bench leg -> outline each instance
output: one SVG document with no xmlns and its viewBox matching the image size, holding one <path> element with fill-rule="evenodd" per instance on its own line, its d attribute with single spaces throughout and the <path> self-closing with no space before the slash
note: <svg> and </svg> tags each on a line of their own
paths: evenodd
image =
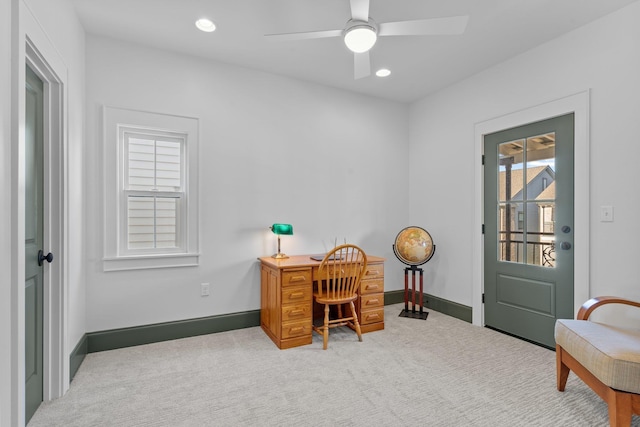
<svg viewBox="0 0 640 427">
<path fill-rule="evenodd" d="M 610 424 L 611 427 L 628 427 L 631 425 L 632 417 L 632 403 L 631 394 L 610 389 L 609 395 L 607 400 Z"/>
<path fill-rule="evenodd" d="M 640 413 L 640 395 L 614 390 L 603 383 L 577 361 L 559 345 L 556 346 L 557 387 L 559 391 L 564 391 L 568 376 L 571 369 L 580 378 L 598 395 L 607 403 L 610 423 L 610 427 L 630 427 L 633 413 Z"/>
<path fill-rule="evenodd" d="M 556 357 L 557 379 L 557 389 L 564 392 L 568 377 L 570 371 L 569 367 L 564 364 L 562 357 L 564 351 L 560 345 L 556 345 Z"/>
</svg>

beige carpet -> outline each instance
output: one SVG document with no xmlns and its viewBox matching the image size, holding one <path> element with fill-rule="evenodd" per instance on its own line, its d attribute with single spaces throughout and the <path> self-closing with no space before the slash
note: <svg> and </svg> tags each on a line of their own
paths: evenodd
<svg viewBox="0 0 640 427">
<path fill-rule="evenodd" d="M 555 389 L 555 353 L 532 344 L 431 311 L 427 320 L 400 318 L 401 304 L 385 307 L 386 330 L 365 334 L 361 344 L 350 330 L 332 330 L 328 350 L 323 352 L 321 338 L 315 334 L 313 345 L 280 351 L 258 327 L 124 349 L 89 354 L 77 374 L 68 393 L 62 398 L 41 406 L 28 426 L 337 426 L 605 426 L 609 424 L 606 405 L 572 373 L 563 394 Z M 640 426 L 640 417 L 634 417 L 633 426 Z"/>
</svg>

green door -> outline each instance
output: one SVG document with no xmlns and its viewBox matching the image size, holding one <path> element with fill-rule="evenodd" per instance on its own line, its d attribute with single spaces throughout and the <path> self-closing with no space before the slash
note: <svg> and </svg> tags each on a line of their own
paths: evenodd
<svg viewBox="0 0 640 427">
<path fill-rule="evenodd" d="M 43 137 L 44 133 L 43 120 L 44 107 L 43 100 L 43 81 L 27 66 L 26 79 L 25 150 L 25 382 L 25 420 L 29 421 L 43 400 L 43 287 L 44 271 L 38 260 L 38 253 L 43 247 L 44 201 Z"/>
<path fill-rule="evenodd" d="M 484 303 L 485 325 L 554 349 L 554 326 L 556 318 L 573 318 L 574 254 L 573 248 L 574 190 L 574 114 L 558 117 L 490 134 L 484 137 L 485 164 L 484 169 Z"/>
</svg>

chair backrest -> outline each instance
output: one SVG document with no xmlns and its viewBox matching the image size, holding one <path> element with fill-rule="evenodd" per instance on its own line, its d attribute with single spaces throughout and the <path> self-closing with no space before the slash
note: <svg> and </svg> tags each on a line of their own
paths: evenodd
<svg viewBox="0 0 640 427">
<path fill-rule="evenodd" d="M 367 257 L 363 250 L 355 245 L 349 244 L 345 244 L 336 247 L 325 256 L 319 267 L 318 293 L 323 297 L 327 298 L 336 299 L 348 298 L 356 294 L 360 285 L 361 280 L 367 265 Z"/>
</svg>

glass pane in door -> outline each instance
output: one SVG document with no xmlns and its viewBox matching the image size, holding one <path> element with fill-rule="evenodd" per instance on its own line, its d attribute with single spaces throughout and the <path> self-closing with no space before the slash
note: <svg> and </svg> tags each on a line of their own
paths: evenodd
<svg viewBox="0 0 640 427">
<path fill-rule="evenodd" d="M 555 201 L 555 133 L 534 136 L 498 144 L 498 213 L 498 260 L 550 267 L 555 267 L 555 217 L 554 213 Z"/>
<path fill-rule="evenodd" d="M 498 261 L 521 262 L 524 254 L 522 245 L 523 239 L 524 222 L 522 198 L 523 161 L 526 141 L 522 139 L 498 144 L 498 151 L 498 244 Z"/>
<path fill-rule="evenodd" d="M 525 146 L 526 176 L 525 196 L 526 200 L 527 232 L 525 237 L 526 245 L 526 263 L 546 267 L 555 267 L 555 223 L 554 218 L 555 196 L 555 132 L 541 135 L 527 138 Z"/>
<path fill-rule="evenodd" d="M 523 247 L 523 229 L 524 225 L 523 216 L 523 203 L 512 202 L 510 203 L 501 203 L 499 206 L 498 231 L 499 235 L 498 254 L 498 260 L 503 261 L 522 262 L 524 254 Z"/>
</svg>

